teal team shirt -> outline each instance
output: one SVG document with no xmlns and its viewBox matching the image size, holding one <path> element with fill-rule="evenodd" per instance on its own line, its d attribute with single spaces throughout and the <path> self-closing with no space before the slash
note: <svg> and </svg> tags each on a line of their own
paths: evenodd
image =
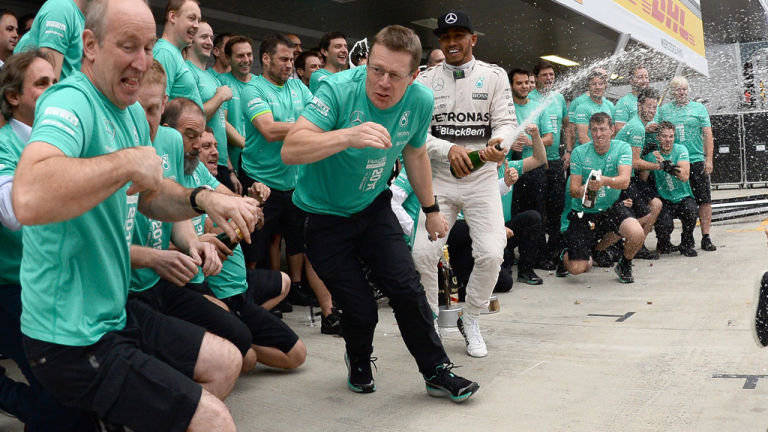
<svg viewBox="0 0 768 432">
<path fill-rule="evenodd" d="M 163 177 L 176 180 L 183 174 L 183 138 L 178 131 L 170 127 L 160 126 L 154 141 L 152 144 L 162 161 Z M 167 250 L 171 241 L 172 223 L 151 219 L 140 213 L 136 213 L 131 244 L 161 250 Z M 152 268 L 131 269 L 130 290 L 136 292 L 143 291 L 152 287 L 159 281 L 160 277 Z"/>
<path fill-rule="evenodd" d="M 559 93 L 551 93 L 546 96 L 542 95 L 536 88 L 527 95 L 533 102 L 548 104 L 544 114 L 549 120 L 553 135 L 553 142 L 551 146 L 546 147 L 547 156 L 547 160 L 560 160 L 560 149 L 563 119 L 567 119 L 568 113 L 568 108 L 564 96 Z"/>
<path fill-rule="evenodd" d="M 582 102 L 590 99 L 588 92 L 586 92 L 573 99 L 568 109 L 568 116 L 569 122 L 573 123 L 575 119 L 576 115 L 576 111 Z"/>
<path fill-rule="evenodd" d="M 404 234 L 407 245 L 412 249 L 414 243 L 417 230 L 419 213 L 421 206 L 416 195 L 413 190 L 405 170 L 401 170 L 392 185 L 401 188 L 407 195 L 407 199 L 401 204 L 404 210 L 413 221 L 413 228 L 410 236 L 406 234 Z"/>
<path fill-rule="evenodd" d="M 645 132 L 645 128 L 639 116 L 635 115 L 632 119 L 628 121 L 625 125 L 619 132 L 616 137 L 617 140 L 623 141 L 629 143 L 631 147 L 636 147 L 641 149 L 641 153 L 645 143 L 646 136 Z M 634 168 L 630 176 L 635 176 Z"/>
<path fill-rule="evenodd" d="M 632 166 L 632 154 L 630 145 L 622 141 L 612 140 L 609 150 L 603 155 L 597 154 L 591 141 L 575 148 L 572 153 L 571 160 L 571 175 L 582 175 L 582 185 L 586 183 L 592 170 L 601 170 L 603 176 L 613 177 L 618 175 L 618 166 L 623 165 Z M 578 212 L 593 213 L 599 213 L 611 207 L 619 197 L 621 190 L 604 186 L 598 192 L 595 207 L 588 209 L 584 209 L 580 199 L 572 199 L 570 208 Z M 569 195 L 569 188 L 565 192 Z"/>
<path fill-rule="evenodd" d="M 331 72 L 323 68 L 319 68 L 317 71 L 313 72 L 310 78 L 309 88 L 311 93 L 313 94 L 317 92 L 320 82 L 324 80 L 333 75 Z"/>
<path fill-rule="evenodd" d="M 540 104 L 529 99 L 527 103 L 522 105 L 515 103 L 515 112 L 518 126 L 527 122 L 536 124 L 542 137 L 546 134 L 554 132 L 550 121 L 547 116 L 546 110 L 542 110 L 537 113 L 535 113 Z M 533 150 L 532 146 L 523 146 L 522 159 L 533 155 Z M 530 140 L 531 139 L 530 135 L 526 134 Z M 511 151 L 507 155 L 511 157 Z M 534 118 L 531 117 L 535 114 Z"/>
<path fill-rule="evenodd" d="M 617 101 L 615 108 L 614 121 L 617 122 L 627 123 L 631 119 L 638 114 L 638 108 L 637 106 L 638 100 L 636 95 L 629 93 Z"/>
<path fill-rule="evenodd" d="M 662 170 L 654 170 L 652 172 L 655 180 L 657 191 L 662 198 L 673 203 L 677 203 L 687 197 L 694 197 L 688 181 L 684 182 L 672 175 Z M 683 145 L 675 144 L 669 154 L 660 153 L 665 160 L 670 160 L 674 165 L 681 161 L 689 161 L 689 155 L 688 151 Z M 657 158 L 652 154 L 645 155 L 645 160 L 651 162 L 655 163 Z"/>
<path fill-rule="evenodd" d="M 217 164 L 223 166 L 228 166 L 227 162 L 228 158 L 226 128 L 226 120 L 227 102 L 224 102 L 207 122 L 207 126 L 211 128 L 218 145 L 219 158 Z M 217 90 L 221 85 L 219 81 L 210 74 L 198 67 L 190 61 L 186 61 L 187 65 L 193 76 L 203 104 L 208 101 L 215 95 Z"/>
<path fill-rule="evenodd" d="M 239 244 L 232 250 L 233 255 L 222 261 L 222 269 L 217 275 L 211 276 L 206 279 L 208 286 L 217 298 L 222 299 L 228 298 L 244 292 L 248 289 L 247 280 L 247 272 L 244 257 L 241 246 Z"/>
<path fill-rule="evenodd" d="M 130 275 L 129 242 L 132 234 L 133 220 L 128 210 L 138 202 L 138 195 L 126 196 L 127 183 L 91 209 L 77 217 L 61 222 L 23 227 L 24 252 L 21 265 L 22 305 L 21 330 L 26 336 L 46 342 L 74 346 L 92 345 L 107 332 L 123 329 L 126 318 L 125 307 Z M 72 76 L 47 90 L 37 101 L 34 126 L 30 142 L 42 141 L 58 148 L 68 157 L 92 158 L 135 146 L 150 144 L 149 131 L 143 108 L 137 103 L 125 109 L 116 108 L 81 72 L 75 72 Z"/>
<path fill-rule="evenodd" d="M 573 123 L 577 125 L 587 125 L 588 129 L 588 135 L 591 140 L 592 137 L 589 128 L 589 120 L 595 113 L 604 112 L 613 118 L 614 114 L 614 106 L 609 100 L 603 97 L 600 104 L 596 103 L 590 98 L 581 102 L 575 112 Z"/>
<path fill-rule="evenodd" d="M 388 130 L 392 139 L 392 147 L 386 150 L 369 148 L 348 148 L 322 160 L 303 166 L 293 199 L 294 203 L 303 210 L 312 213 L 327 214 L 348 217 L 366 208 L 387 186 L 387 180 L 395 162 L 405 146 L 421 147 L 425 142 L 432 115 L 434 100 L 432 91 L 418 82 L 411 83 L 400 102 L 385 110 L 378 110 L 369 100 L 365 91 L 366 67 L 362 66 L 335 74 L 322 81 L 313 100 L 305 109 L 302 115 L 322 130 L 329 131 L 352 127 L 367 121 L 378 123 Z"/>
<path fill-rule="evenodd" d="M 711 127 L 710 118 L 706 108 L 700 103 L 692 101 L 681 107 L 672 102 L 665 104 L 659 109 L 658 116 L 659 122 L 664 121 L 668 121 L 675 125 L 675 144 L 683 144 L 688 150 L 691 163 L 704 161 L 703 135 L 702 128 Z"/>
<path fill-rule="evenodd" d="M 0 266 L 0 285 L 20 285 L 19 275 L 22 257 L 22 231 L 12 231 L 0 224 Z M 0 176 L 13 176 L 22 152 L 26 144 L 19 137 L 14 131 L 10 123 L 8 123 L 0 129 Z"/>
<path fill-rule="evenodd" d="M 501 196 L 501 199 L 503 207 L 504 219 L 505 223 L 510 221 L 512 216 L 511 209 L 514 188 L 513 184 L 512 190 L 508 193 Z M 517 170 L 519 176 L 524 175 L 523 166 L 523 160 L 515 160 L 511 161 L 508 161 L 508 166 Z M 502 179 L 504 178 L 504 167 L 505 166 L 501 165 L 498 170 L 499 178 Z"/>
<path fill-rule="evenodd" d="M 65 78 L 80 70 L 83 51 L 82 34 L 85 24 L 84 16 L 73 0 L 47 0 L 36 15 L 31 28 L 22 38 L 14 49 L 14 53 L 24 52 L 35 47 L 51 49 L 60 53 L 64 56 L 60 80 Z"/>
<path fill-rule="evenodd" d="M 204 185 L 208 185 L 215 190 L 220 184 L 216 178 L 212 176 L 205 165 L 201 161 L 191 175 L 184 174 L 180 175 L 179 183 L 184 187 L 193 189 Z M 204 225 L 207 214 L 202 214 L 193 218 L 192 221 L 197 236 L 201 236 L 204 232 Z M 197 275 L 190 280 L 189 283 L 202 283 L 204 280 L 204 275 L 200 266 Z"/>
<path fill-rule="evenodd" d="M 244 87 L 241 94 L 241 109 L 245 113 L 246 145 L 242 153 L 242 169 L 251 178 L 265 184 L 271 188 L 282 191 L 293 190 L 296 186 L 299 165 L 285 165 L 281 157 L 282 141 L 268 141 L 253 124 L 255 118 L 265 114 L 272 114 L 274 121 L 279 122 L 295 123 L 301 114 L 305 105 L 312 100 L 312 96 L 308 89 L 300 80 L 290 79 L 280 86 L 274 84 L 261 75 L 253 79 L 253 85 Z"/>
<path fill-rule="evenodd" d="M 251 74 L 249 82 L 243 82 L 239 80 L 230 72 L 219 75 L 221 84 L 229 86 L 232 91 L 233 95 L 232 99 L 227 103 L 227 120 L 235 130 L 247 139 L 246 128 L 246 119 L 241 107 L 241 93 L 244 88 L 252 83 L 257 76 Z M 238 147 L 228 144 L 227 149 L 231 163 L 236 172 L 238 172 L 242 149 Z"/>
<path fill-rule="evenodd" d="M 182 97 L 190 99 L 203 108 L 203 103 L 193 74 L 189 69 L 179 49 L 167 40 L 160 38 L 155 44 L 153 50 L 153 57 L 161 63 L 166 73 L 166 94 L 172 99 Z"/>
</svg>

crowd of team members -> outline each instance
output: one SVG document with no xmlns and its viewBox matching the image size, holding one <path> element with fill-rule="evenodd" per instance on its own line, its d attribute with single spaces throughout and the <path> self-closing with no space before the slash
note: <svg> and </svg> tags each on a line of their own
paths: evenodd
<svg viewBox="0 0 768 432">
<path fill-rule="evenodd" d="M 0 352 L 18 362 L 29 386 L 0 375 L 0 408 L 15 414 L 33 430 L 95 430 L 98 419 L 137 430 L 228 430 L 234 426 L 222 400 L 232 389 L 238 374 L 261 364 L 289 370 L 301 366 L 308 352 L 302 341 L 279 317 L 297 304 L 321 307 L 321 332 L 344 335 L 350 391 L 375 391 L 371 368 L 376 311 L 371 282 L 389 298 L 407 345 L 425 379 L 428 392 L 462 402 L 477 391 L 478 384 L 454 375 L 437 333 L 437 262 L 446 241 L 467 302 L 458 324 L 472 357 L 488 355 L 478 322 L 492 291 L 507 291 L 512 287 L 511 267 L 516 260 L 519 282 L 543 284 L 533 268 L 556 270 L 561 277 L 615 262 L 620 282 L 633 282 L 632 259 L 679 251 L 695 257 L 693 231 L 699 214 L 704 250 L 715 250 L 708 236 L 711 214 L 708 176 L 712 169 L 712 135 L 705 107 L 688 100 L 688 83 L 680 76 L 671 81 L 672 101 L 662 106 L 643 66 L 632 69 L 632 92 L 614 105 L 604 97 L 607 74 L 599 69 L 588 76 L 588 91 L 568 104 L 554 91 L 554 68 L 547 62 L 509 72 L 475 59 L 471 51 L 477 41 L 468 16 L 458 11 L 442 15 L 436 32 L 441 48 L 431 52 L 420 74 L 421 45 L 413 32 L 393 25 L 350 54 L 344 33 L 326 33 L 316 50 L 304 51 L 298 35 L 265 36 L 258 49 L 262 75 L 253 75 L 254 43 L 246 36 L 213 32 L 195 0 L 169 0 L 162 35 L 155 41 L 152 14 L 142 1 L 48 0 L 19 41 L 17 18 L 7 10 L 0 15 L 1 107 L 7 123 L 0 131 L 0 204 L 2 252 L 0 256 Z M 137 397 L 159 414 L 135 417 Z M 672 245 L 673 217 L 683 223 L 680 246 Z M 479 149 L 485 165 L 473 172 L 468 152 Z M 65 159 L 108 158 L 99 165 L 70 165 Z M 656 227 L 656 254 L 644 248 L 645 237 Z M 281 241 L 285 241 L 288 274 L 281 272 Z M 594 206 L 583 205 L 586 190 L 597 191 Z M 153 363 L 137 372 L 127 365 L 136 361 Z M 147 143 L 152 152 L 122 150 Z M 127 240 L 130 248 L 109 248 Z M 123 211 L 119 222 L 108 217 Z"/>
</svg>

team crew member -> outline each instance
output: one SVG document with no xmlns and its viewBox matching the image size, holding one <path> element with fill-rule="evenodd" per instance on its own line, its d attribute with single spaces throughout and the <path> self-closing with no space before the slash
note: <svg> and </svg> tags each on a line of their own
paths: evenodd
<svg viewBox="0 0 768 432">
<path fill-rule="evenodd" d="M 419 202 L 429 210 L 438 208 L 432 192 L 428 155 L 424 146 L 433 106 L 433 97 L 428 88 L 414 82 L 421 57 L 421 44 L 414 31 L 400 26 L 390 26 L 381 30 L 372 41 L 368 65 L 331 76 L 321 84 L 313 100 L 286 138 L 282 152 L 284 162 L 291 164 L 305 164 L 293 199 L 298 206 L 307 212 L 306 239 L 308 257 L 344 312 L 342 322 L 348 368 L 347 384 L 351 391 L 368 393 L 376 390 L 371 369 L 374 330 L 377 322 L 377 305 L 363 270 L 363 262 L 370 268 L 369 274 L 389 299 L 404 340 L 426 382 L 427 392 L 433 396 L 448 396 L 453 402 L 463 402 L 477 392 L 479 385 L 451 373 L 452 366 L 434 329 L 432 315 L 396 218 L 390 208 L 391 195 L 386 180 L 401 152 Z M 425 230 L 443 239 L 447 233 L 447 224 L 440 211 L 430 211 Z"/>
<path fill-rule="evenodd" d="M 229 39 L 235 35 L 232 33 L 220 33 L 213 38 L 213 48 L 210 55 L 214 58 L 213 66 L 205 70 L 218 80 L 220 75 L 231 71 L 231 67 L 225 53 L 225 46 Z"/>
<path fill-rule="evenodd" d="M 440 48 L 438 48 L 431 51 L 427 59 L 427 67 L 432 67 L 445 61 L 445 56 Z"/>
<path fill-rule="evenodd" d="M 618 100 L 615 106 L 615 113 L 614 117 L 615 127 L 615 132 L 618 133 L 628 121 L 632 119 L 638 112 L 638 97 L 640 92 L 645 89 L 649 88 L 649 75 L 646 67 L 642 65 L 633 67 L 629 82 L 632 89 L 630 93 L 624 96 Z M 655 123 L 649 123 L 649 132 L 655 132 Z"/>
<path fill-rule="evenodd" d="M 227 105 L 227 151 L 235 172 L 239 174 L 241 153 L 245 145 L 245 137 L 246 119 L 241 107 L 241 92 L 256 76 L 250 72 L 253 62 L 252 40 L 244 36 L 234 36 L 226 43 L 224 51 L 230 65 L 230 72 L 219 75 L 220 84 L 230 87 L 233 96 Z"/>
<path fill-rule="evenodd" d="M 153 47 L 153 57 L 161 63 L 166 73 L 167 84 L 166 93 L 171 100 L 178 97 L 183 97 L 193 100 L 202 108 L 203 103 L 194 77 L 183 57 L 181 50 L 194 42 L 194 37 L 198 30 L 201 15 L 198 0 L 168 0 L 164 15 L 165 22 L 162 36 Z"/>
<path fill-rule="evenodd" d="M 653 187 L 647 182 L 635 175 L 638 171 L 660 169 L 656 159 L 651 159 L 651 163 L 642 158 L 647 153 L 655 154 L 645 151 L 646 130 L 653 121 L 656 112 L 659 95 L 653 88 L 645 88 L 639 92 L 635 99 L 637 100 L 636 113 L 617 134 L 616 139 L 630 144 L 632 150 L 633 166 L 630 183 L 623 196 L 632 200 L 632 211 L 642 226 L 646 236 L 650 233 L 657 219 L 662 207 L 662 203 Z M 642 259 L 658 259 L 658 254 L 652 253 L 643 245 L 635 257 Z"/>
<path fill-rule="evenodd" d="M 674 144 L 675 126 L 668 122 L 662 122 L 659 126 L 658 136 L 662 161 L 659 167 L 652 171 L 655 179 L 658 192 L 662 199 L 663 207 L 655 227 L 657 238 L 657 251 L 668 254 L 674 250 L 670 238 L 674 227 L 673 218 L 681 219 L 682 225 L 681 241 L 679 248 L 681 254 L 688 257 L 693 257 L 697 256 L 693 234 L 697 217 L 697 207 L 688 180 L 690 172 L 690 166 L 687 149 L 683 145 Z M 654 164 L 658 161 L 654 154 L 649 154 L 644 157 L 649 162 Z M 650 172 L 645 170 L 640 176 L 647 177 Z"/>
<path fill-rule="evenodd" d="M 290 287 L 290 280 L 287 274 L 277 271 L 261 269 L 246 269 L 245 262 L 240 244 L 231 250 L 232 254 L 222 264 L 221 272 L 206 278 L 208 286 L 215 296 L 223 301 L 250 330 L 252 349 L 256 352 L 259 362 L 268 366 L 285 369 L 294 369 L 303 364 L 306 358 L 306 347 L 293 330 L 269 310 L 276 306 L 287 294 Z M 212 176 L 216 176 L 217 143 L 209 128 L 201 137 L 200 161 L 209 171 Z M 221 229 L 214 227 L 208 218 L 206 224 L 206 232 L 220 233 Z M 269 188 L 260 184 L 255 184 L 260 190 L 264 199 L 269 198 Z"/>
<path fill-rule="evenodd" d="M 612 119 L 614 114 L 614 104 L 603 96 L 607 87 L 607 77 L 597 70 L 588 76 L 589 94 L 589 98 L 580 103 L 575 111 L 575 115 L 572 121 L 576 126 L 577 140 L 578 144 L 583 144 L 592 140 L 590 124 L 590 120 L 593 114 L 600 112 L 607 113 Z"/>
<path fill-rule="evenodd" d="M 84 27 L 85 19 L 84 15 L 87 5 L 93 0 L 47 0 L 42 6 L 35 17 L 31 28 L 19 41 L 14 50 L 15 54 L 37 46 L 51 58 L 57 79 L 61 80 L 80 70 L 83 51 L 82 34 Z"/>
<path fill-rule="evenodd" d="M 7 60 L 13 53 L 14 49 L 17 44 L 19 39 L 17 18 L 14 13 L 6 9 L 0 9 L 0 70 Z"/>
<path fill-rule="evenodd" d="M 570 199 L 570 208 L 568 212 L 568 225 L 565 234 L 566 249 L 563 254 L 563 261 L 566 270 L 572 274 L 578 274 L 588 271 L 592 264 L 590 258 L 592 250 L 602 251 L 623 237 L 625 241 L 623 255 L 615 268 L 621 283 L 631 283 L 635 281 L 632 275 L 632 259 L 641 246 L 645 236 L 639 223 L 632 215 L 625 202 L 619 199 L 622 190 L 629 185 L 632 163 L 630 145 L 622 141 L 612 140 L 613 126 L 610 116 L 606 113 L 595 113 L 590 120 L 590 128 L 594 141 L 574 149 L 571 159 L 571 173 L 569 187 Z M 581 201 L 586 188 L 596 192 L 596 202 L 592 208 L 585 208 Z M 592 170 L 601 170 L 602 174 L 599 179 L 590 180 Z"/>
<path fill-rule="evenodd" d="M 348 46 L 346 36 L 341 32 L 333 32 L 324 34 L 319 43 L 320 53 L 323 58 L 324 63 L 322 67 L 312 74 L 312 78 L 310 78 L 310 89 L 313 94 L 317 91 L 320 81 L 335 73 L 339 72 L 348 68 Z"/>
<path fill-rule="evenodd" d="M 126 307 L 130 267 L 128 237 L 134 221 L 127 202 L 138 199 L 138 210 L 157 220 L 186 220 L 205 210 L 214 220 L 224 225 L 229 236 L 236 237 L 234 226 L 248 234 L 255 225 L 257 213 L 256 201 L 202 190 L 189 190 L 162 176 L 162 161 L 150 144 L 148 124 L 142 107 L 136 103 L 143 75 L 152 63 L 155 23 L 149 7 L 140 0 L 94 1 L 90 6 L 83 35 L 83 68 L 39 98 L 36 122 L 15 174 L 12 203 L 23 229 L 25 247 L 21 265 L 22 304 L 21 329 L 25 337 L 23 345 L 36 377 L 57 399 L 75 407 L 96 413 L 100 418 L 138 430 L 236 430 L 226 406 L 219 400 L 229 393 L 241 368 L 241 355 L 233 345 L 190 324 L 157 313 L 145 307 Z M 133 49 L 124 49 L 129 41 Z"/>
<path fill-rule="evenodd" d="M 205 72 L 205 65 L 210 57 L 213 46 L 213 30 L 207 22 L 200 22 L 198 30 L 191 45 L 187 48 L 187 65 L 195 80 L 198 90 L 203 101 L 203 107 L 207 124 L 213 131 L 217 141 L 226 142 L 226 119 L 227 103 L 232 97 L 232 91 L 227 85 L 220 85 L 219 81 L 210 74 Z M 239 195 L 242 195 L 242 187 L 230 161 L 225 146 L 223 146 L 219 162 L 221 166 L 217 179 L 229 189 Z"/>
<path fill-rule="evenodd" d="M 295 62 L 295 69 L 298 77 L 308 88 L 310 83 L 311 75 L 322 67 L 322 62 L 321 55 L 315 51 L 305 51 L 298 56 Z"/>
<path fill-rule="evenodd" d="M 417 81 L 434 90 L 436 106 L 426 144 L 432 167 L 432 176 L 439 206 L 446 211 L 449 226 L 453 225 L 459 212 L 463 211 L 472 235 L 475 264 L 467 289 L 467 302 L 458 325 L 464 335 L 468 354 L 474 357 L 484 357 L 488 353 L 479 326 L 479 315 L 487 306 L 499 272 L 506 238 L 495 164 L 503 160 L 505 153 L 494 148 L 498 143 L 511 144 L 516 122 L 509 81 L 503 69 L 475 59 L 472 52 L 478 36 L 473 33 L 469 17 L 461 11 L 452 11 L 441 16 L 435 32 L 447 61 L 421 73 Z M 435 236 L 431 230 L 417 237 L 414 244 L 413 258 L 434 314 L 438 314 L 436 268 L 445 240 L 429 241 L 427 235 Z M 489 162 L 475 172 L 470 171 L 471 164 L 468 153 L 475 150 L 482 150 L 482 159 Z M 420 226 L 434 209 L 428 207 L 420 216 Z M 460 178 L 453 177 L 449 168 L 454 169 Z"/>
<path fill-rule="evenodd" d="M 299 56 L 303 51 L 302 42 L 298 35 L 290 33 L 285 35 L 294 45 L 293 50 L 293 59 L 295 64 Z M 296 69 L 295 67 L 291 73 L 290 79 L 298 79 L 300 78 L 297 73 Z"/>
<path fill-rule="evenodd" d="M 570 165 L 570 156 L 573 149 L 580 144 L 578 140 L 578 136 L 574 122 L 576 115 L 576 111 L 581 104 L 582 103 L 590 99 L 589 86 L 589 82 L 587 79 L 586 84 L 586 91 L 572 100 L 568 108 L 568 126 L 565 130 L 565 144 L 566 148 L 563 156 L 564 164 L 567 169 Z M 597 73 L 602 74 L 607 81 L 607 71 L 602 68 L 594 68 L 591 73 Z"/>
<path fill-rule="evenodd" d="M 539 103 L 531 100 L 528 95 L 532 89 L 529 79 L 529 72 L 521 69 L 513 69 L 509 74 L 515 110 L 517 124 L 536 124 L 545 148 L 553 147 L 553 129 L 545 109 L 539 107 Z M 516 190 L 511 203 L 511 214 L 516 214 L 531 210 L 536 211 L 540 217 L 546 214 L 546 201 L 542 199 L 545 189 L 547 175 L 544 167 L 540 166 L 520 174 L 519 179 L 516 183 Z M 511 160 L 516 158 L 514 152 L 521 152 L 522 159 L 533 155 L 532 139 L 529 135 L 521 133 L 510 148 L 515 151 L 510 153 L 507 158 Z M 532 280 L 523 280 L 524 273 L 518 273 L 518 280 L 531 284 L 537 282 L 538 276 Z M 542 231 L 542 237 L 536 241 L 536 245 L 544 245 L 546 240 Z M 543 263 L 546 270 L 554 270 L 554 263 Z M 539 258 L 538 249 L 532 258 L 538 264 Z"/>
<path fill-rule="evenodd" d="M 4 245 L 0 251 L 0 352 L 15 362 L 29 384 L 14 381 L 5 375 L 5 369 L 0 365 L 0 408 L 18 418 L 31 432 L 57 430 L 68 431 L 97 431 L 97 422 L 89 415 L 61 405 L 48 391 L 44 390 L 32 372 L 29 362 L 24 354 L 20 329 L 21 301 L 20 269 L 22 257 L 22 233 L 16 220 L 12 217 L 11 196 L 12 180 L 17 163 L 29 136 L 33 122 L 36 101 L 45 90 L 56 82 L 55 73 L 46 54 L 35 49 L 11 56 L 0 75 L 0 108 L 5 118 L 9 121 L 0 131 L 0 203 L 3 209 L 8 211 L 8 227 L 0 224 L 0 244 Z"/>
<path fill-rule="evenodd" d="M 539 266 L 543 269 L 554 269 L 554 261 L 562 249 L 562 236 L 560 232 L 560 217 L 563 211 L 563 196 L 565 188 L 564 162 L 560 155 L 561 137 L 562 132 L 568 128 L 568 109 L 564 96 L 553 90 L 555 75 L 553 66 L 548 62 L 541 60 L 533 68 L 536 87 L 527 95 L 531 101 L 546 104 L 545 115 L 549 120 L 552 131 L 552 144 L 546 147 L 547 163 L 544 168 L 546 173 L 545 196 L 545 211 L 542 215 L 547 236 L 546 253 L 539 257 Z"/>
<path fill-rule="evenodd" d="M 702 235 L 701 248 L 706 251 L 715 251 L 716 247 L 710 239 L 709 232 L 711 227 L 712 211 L 710 183 L 710 176 L 713 170 L 713 152 L 714 144 L 712 130 L 709 115 L 705 107 L 700 103 L 689 100 L 689 83 L 682 75 L 672 79 L 670 84 L 674 100 L 662 106 L 659 110 L 658 121 L 668 121 L 676 126 L 675 143 L 684 145 L 688 149 L 690 161 L 690 185 L 698 207 L 698 213 Z"/>
</svg>

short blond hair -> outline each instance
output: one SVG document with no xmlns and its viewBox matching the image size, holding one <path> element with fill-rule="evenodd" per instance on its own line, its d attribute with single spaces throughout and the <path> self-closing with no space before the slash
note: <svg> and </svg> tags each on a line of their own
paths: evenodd
<svg viewBox="0 0 768 432">
<path fill-rule="evenodd" d="M 690 89 L 689 83 L 687 79 L 683 76 L 675 76 L 670 82 L 670 87 L 672 88 L 676 88 L 680 86 L 684 86 Z"/>
<path fill-rule="evenodd" d="M 157 60 L 153 58 L 152 64 L 145 74 L 142 80 L 142 85 L 150 85 L 159 84 L 165 87 L 167 83 L 166 73 L 161 63 Z"/>
</svg>

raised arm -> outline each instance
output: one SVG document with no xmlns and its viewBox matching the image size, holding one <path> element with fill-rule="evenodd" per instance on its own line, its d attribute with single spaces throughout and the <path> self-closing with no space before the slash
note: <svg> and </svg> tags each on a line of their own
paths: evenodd
<svg viewBox="0 0 768 432">
<path fill-rule="evenodd" d="M 318 161 L 351 147 L 360 148 L 369 147 L 384 149 L 391 147 L 391 139 L 388 131 L 382 126 L 376 123 L 368 122 L 349 128 L 330 131 L 325 131 L 302 116 L 286 137 L 281 152 L 282 161 L 289 165 L 306 164 Z"/>
</svg>

